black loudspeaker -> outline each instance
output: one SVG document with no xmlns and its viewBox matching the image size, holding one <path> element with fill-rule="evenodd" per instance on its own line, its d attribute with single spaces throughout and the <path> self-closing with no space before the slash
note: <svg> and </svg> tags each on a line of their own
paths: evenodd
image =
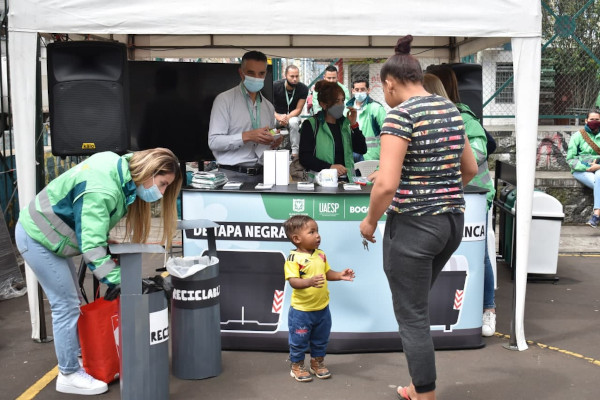
<svg viewBox="0 0 600 400">
<path fill-rule="evenodd" d="M 87 41 L 49 43 L 47 49 L 49 98 L 52 153 L 57 156 L 88 155 L 103 151 L 112 151 L 119 154 L 125 153 L 129 148 L 129 98 L 128 69 L 126 47 L 123 43 Z"/>
<path fill-rule="evenodd" d="M 480 121 L 483 113 L 482 96 L 482 66 L 479 64 L 456 63 L 454 64 L 449 64 L 455 73 L 458 83 L 459 95 L 462 103 L 466 104 L 475 114 Z"/>
</svg>

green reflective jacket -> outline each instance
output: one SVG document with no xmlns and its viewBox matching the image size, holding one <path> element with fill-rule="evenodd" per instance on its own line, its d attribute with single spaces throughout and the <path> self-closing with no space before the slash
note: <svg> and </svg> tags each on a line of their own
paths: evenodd
<svg viewBox="0 0 600 400">
<path fill-rule="evenodd" d="M 468 184 L 483 188 L 488 189 L 486 196 L 488 210 L 492 205 L 495 191 L 489 170 L 487 159 L 487 138 L 484 130 L 481 124 L 475 115 L 466 104 L 458 103 L 456 105 L 460 112 L 465 126 L 465 131 L 467 136 L 478 166 L 478 170 L 477 174 Z"/>
<path fill-rule="evenodd" d="M 365 138 L 367 146 L 367 153 L 363 156 L 365 160 L 379 160 L 380 156 L 380 133 L 387 114 L 383 105 L 368 96 L 362 106 L 363 108 L 359 114 L 357 120 L 362 133 Z M 353 98 L 345 104 L 350 107 L 354 107 L 356 98 Z"/>
<path fill-rule="evenodd" d="M 50 182 L 35 198 L 29 205 L 20 211 L 19 220 L 27 234 L 60 257 L 69 257 L 82 254 L 85 261 L 96 277 L 104 283 L 116 285 L 120 282 L 120 271 L 107 252 L 107 243 L 109 232 L 127 212 L 127 207 L 136 199 L 136 187 L 131 176 L 128 162 L 132 154 L 121 156 L 108 151 L 93 155 Z"/>
<path fill-rule="evenodd" d="M 600 156 L 587 143 L 583 137 L 581 131 L 574 132 L 569 141 L 566 160 L 571 169 L 571 172 L 585 172 L 590 166 L 590 164 Z M 593 139 L 594 143 L 600 147 L 600 132 L 593 134 L 586 125 L 584 128 L 586 132 L 590 133 L 590 137 Z"/>
</svg>

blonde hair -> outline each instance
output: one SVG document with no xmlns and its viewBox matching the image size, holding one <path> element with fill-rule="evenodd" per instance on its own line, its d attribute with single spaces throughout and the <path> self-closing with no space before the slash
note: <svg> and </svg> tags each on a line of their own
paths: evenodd
<svg viewBox="0 0 600 400">
<path fill-rule="evenodd" d="M 430 93 L 439 95 L 448 99 L 449 97 L 446 91 L 442 82 L 439 77 L 433 74 L 429 73 L 424 73 L 424 83 L 423 85 L 426 91 Z"/>
<path fill-rule="evenodd" d="M 129 169 L 133 180 L 136 186 L 157 175 L 163 175 L 173 173 L 175 177 L 174 181 L 168 185 L 160 202 L 162 218 L 163 234 L 161 242 L 170 250 L 177 225 L 177 200 L 182 184 L 182 176 L 178 158 L 168 149 L 162 147 L 134 152 L 129 162 Z M 126 219 L 126 237 L 137 243 L 143 243 L 147 241 L 151 228 L 151 216 L 150 203 L 142 200 L 138 197 L 129 207 Z"/>
</svg>

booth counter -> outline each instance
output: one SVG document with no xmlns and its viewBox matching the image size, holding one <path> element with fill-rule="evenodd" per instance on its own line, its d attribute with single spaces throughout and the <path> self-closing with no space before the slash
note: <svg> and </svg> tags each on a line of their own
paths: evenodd
<svg viewBox="0 0 600 400">
<path fill-rule="evenodd" d="M 363 246 L 358 226 L 367 213 L 371 186 L 362 187 L 360 191 L 345 191 L 341 188 L 316 187 L 314 191 L 298 191 L 295 184 L 274 187 L 270 190 L 254 190 L 254 184 L 245 183 L 240 190 L 205 190 L 184 188 L 182 195 L 183 219 L 209 219 L 221 225 L 216 230 L 220 271 L 221 337 L 223 349 L 288 351 L 288 314 L 292 288 L 284 279 L 284 263 L 293 246 L 285 235 L 282 223 L 292 215 L 307 214 L 318 222 L 322 248 L 333 270 L 352 268 L 356 274 L 354 282 L 329 282 L 330 308 L 333 322 L 328 353 L 401 350 L 397 324 L 394 316 L 390 290 L 382 266 L 382 239 L 385 223 L 385 214 L 375 234 L 376 243 L 370 243 L 367 251 Z M 484 345 L 481 337 L 486 209 L 485 191 L 469 186 L 465 191 L 466 207 L 463 241 L 440 275 L 432 289 L 430 300 L 431 329 L 436 349 L 457 348 L 476 348 Z M 204 255 L 207 251 L 207 231 L 200 229 L 186 230 L 183 240 L 184 256 Z"/>
</svg>

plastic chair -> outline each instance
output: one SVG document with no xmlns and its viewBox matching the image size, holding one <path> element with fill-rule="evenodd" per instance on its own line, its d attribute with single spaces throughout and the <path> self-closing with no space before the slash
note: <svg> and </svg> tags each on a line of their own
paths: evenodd
<svg viewBox="0 0 600 400">
<path fill-rule="evenodd" d="M 376 170 L 379 164 L 379 160 L 364 160 L 366 161 L 361 161 L 357 162 L 354 164 L 354 168 L 359 171 L 361 176 L 366 177 L 368 176 Z"/>
</svg>

